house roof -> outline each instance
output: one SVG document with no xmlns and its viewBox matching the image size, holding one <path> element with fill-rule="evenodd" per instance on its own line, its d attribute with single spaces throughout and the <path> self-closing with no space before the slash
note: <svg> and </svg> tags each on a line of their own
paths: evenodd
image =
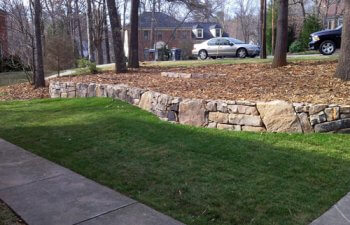
<svg viewBox="0 0 350 225">
<path fill-rule="evenodd" d="M 158 28 L 169 28 L 182 27 L 186 27 L 186 23 L 181 24 L 181 22 L 170 16 L 164 13 L 160 12 L 155 12 L 154 16 L 155 20 L 154 26 Z M 145 12 L 141 14 L 139 18 L 139 27 L 144 28 L 151 28 L 152 24 L 152 12 Z"/>
<path fill-rule="evenodd" d="M 222 26 L 220 24 L 213 22 L 182 22 L 178 20 L 173 17 L 161 12 L 155 12 L 154 16 L 155 20 L 155 24 L 154 24 L 156 28 L 168 28 L 172 29 L 177 28 L 183 28 L 193 30 L 191 29 L 196 29 L 200 28 L 203 29 L 203 38 L 199 38 L 198 40 L 205 40 L 215 37 L 211 34 L 210 29 L 221 28 L 222 30 Z M 139 28 L 142 29 L 150 29 L 152 25 L 152 12 L 143 12 L 139 17 Z M 222 35 L 224 37 L 228 37 L 229 35 L 225 32 L 223 32 Z M 195 35 L 193 38 L 196 39 Z"/>
<path fill-rule="evenodd" d="M 214 37 L 210 31 L 211 29 L 220 28 L 222 29 L 221 25 L 218 24 L 214 22 L 188 22 L 187 24 L 193 27 L 196 26 L 201 26 L 199 27 L 203 28 L 203 38 L 195 38 L 197 37 L 193 36 L 194 39 L 201 40 L 205 40 L 209 39 L 214 38 Z M 223 30 L 222 36 L 225 37 L 229 37 L 229 34 L 224 31 Z"/>
</svg>

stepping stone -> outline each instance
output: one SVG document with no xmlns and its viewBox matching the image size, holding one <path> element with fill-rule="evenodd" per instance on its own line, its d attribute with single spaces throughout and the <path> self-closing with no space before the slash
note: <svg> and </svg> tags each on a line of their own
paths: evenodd
<svg viewBox="0 0 350 225">
<path fill-rule="evenodd" d="M 79 223 L 79 225 L 137 225 L 185 225 L 177 221 L 148 207 L 140 203 L 136 203 L 109 213 L 87 221 L 85 222 Z"/>
<path fill-rule="evenodd" d="M 0 191 L 0 198 L 6 202 L 16 213 L 30 225 L 68 225 L 77 223 L 121 208 L 136 202 L 133 200 L 105 187 L 74 173 L 61 175 L 56 177 L 43 180 L 25 185 L 6 189 Z"/>
</svg>

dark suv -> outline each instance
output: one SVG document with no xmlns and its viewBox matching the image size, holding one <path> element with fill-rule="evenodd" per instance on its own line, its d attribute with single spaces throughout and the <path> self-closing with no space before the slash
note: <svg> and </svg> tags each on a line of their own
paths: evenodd
<svg viewBox="0 0 350 225">
<path fill-rule="evenodd" d="M 331 55 L 335 52 L 338 47 L 339 49 L 341 44 L 342 26 L 339 26 L 338 28 L 331 30 L 325 30 L 317 32 L 311 34 L 311 38 L 310 36 L 311 41 L 309 45 L 310 50 L 319 50 L 321 54 L 326 55 Z"/>
</svg>

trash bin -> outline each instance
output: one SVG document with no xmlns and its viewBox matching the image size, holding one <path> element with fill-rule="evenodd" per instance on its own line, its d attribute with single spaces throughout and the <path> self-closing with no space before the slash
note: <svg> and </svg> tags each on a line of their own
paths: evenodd
<svg viewBox="0 0 350 225">
<path fill-rule="evenodd" d="M 172 48 L 171 50 L 172 56 L 172 60 L 174 61 L 181 60 L 181 49 L 177 48 Z"/>
</svg>

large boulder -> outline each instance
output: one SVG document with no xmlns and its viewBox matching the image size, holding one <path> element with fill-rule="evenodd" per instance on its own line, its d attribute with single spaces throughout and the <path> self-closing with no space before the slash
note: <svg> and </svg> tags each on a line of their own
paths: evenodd
<svg viewBox="0 0 350 225">
<path fill-rule="evenodd" d="M 188 99 L 181 102 L 180 101 L 179 110 L 179 123 L 184 124 L 198 126 L 203 126 L 207 125 L 208 121 L 207 116 L 207 112 L 205 106 L 206 106 L 206 102 L 204 100 Z"/>
<path fill-rule="evenodd" d="M 261 102 L 257 103 L 257 108 L 259 112 L 263 122 L 268 132 L 283 132 L 298 133 L 302 133 L 302 128 L 298 118 L 292 105 L 284 101 L 278 101 L 265 102 Z"/>
</svg>

